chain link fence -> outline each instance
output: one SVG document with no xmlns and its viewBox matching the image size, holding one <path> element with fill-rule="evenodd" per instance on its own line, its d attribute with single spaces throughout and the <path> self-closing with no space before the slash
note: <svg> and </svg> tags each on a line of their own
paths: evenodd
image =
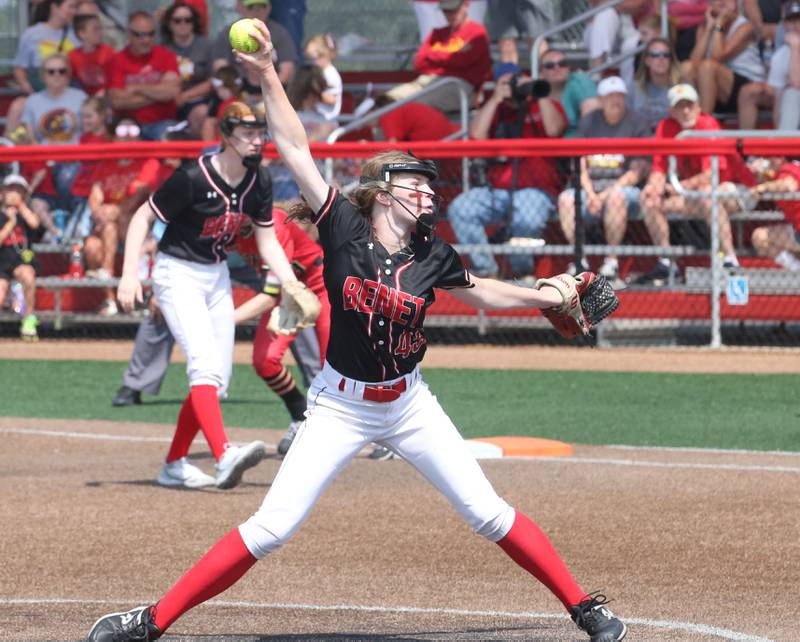
<svg viewBox="0 0 800 642">
<path fill-rule="evenodd" d="M 444 199 L 436 234 L 456 246 L 473 272 L 532 286 L 536 280 L 562 271 L 602 271 L 619 291 L 622 306 L 583 343 L 603 345 L 800 345 L 800 167 L 787 158 L 800 140 L 716 139 L 709 140 L 599 139 L 515 139 L 407 144 L 419 156 L 437 158 L 442 172 L 434 187 Z M 94 313 L 102 298 L 102 283 L 72 283 L 61 278 L 69 270 L 70 245 L 36 245 L 42 267 L 37 309 L 44 323 L 43 334 L 99 332 L 104 336 L 129 333 L 139 318 L 120 316 L 105 320 Z M 563 343 L 536 309 L 479 313 L 442 292 L 428 314 L 428 325 L 439 342 Z M 334 182 L 346 193 L 357 187 L 363 161 L 387 144 L 362 142 L 312 145 L 322 168 L 329 158 Z M 679 155 L 674 167 L 690 160 L 708 169 L 708 185 L 691 185 L 691 175 L 666 174 L 657 195 L 659 207 L 647 202 L 647 185 L 652 176 L 653 156 Z M 645 163 L 640 179 L 628 189 L 593 187 L 594 194 L 606 192 L 601 203 L 581 189 L 580 168 L 600 167 L 615 182 L 630 158 Z M 63 162 L 80 149 L 63 148 L 0 149 L 0 163 L 29 156 L 47 156 Z M 122 150 L 120 145 L 111 145 L 107 154 L 193 155 L 189 142 L 177 151 L 142 143 Z M 754 182 L 734 184 L 727 169 L 740 152 L 753 157 Z M 8 302 L 0 315 L 2 332 L 13 335 L 19 322 Z M 248 291 L 241 288 L 236 296 L 247 297 Z"/>
</svg>

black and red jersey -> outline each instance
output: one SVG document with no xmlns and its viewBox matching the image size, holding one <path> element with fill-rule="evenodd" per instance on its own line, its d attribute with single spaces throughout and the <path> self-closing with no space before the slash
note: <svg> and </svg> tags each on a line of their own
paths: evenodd
<svg viewBox="0 0 800 642">
<path fill-rule="evenodd" d="M 207 155 L 177 169 L 148 200 L 157 216 L 168 225 L 158 245 L 160 251 L 181 259 L 207 264 L 226 261 L 227 250 L 235 241 L 245 216 L 249 216 L 255 225 L 262 227 L 272 227 L 272 194 L 270 177 L 267 168 L 248 169 L 243 179 L 234 187 L 227 184 L 216 171 L 211 162 L 211 156 Z"/>
<path fill-rule="evenodd" d="M 422 359 L 426 349 L 426 340 L 423 328 L 426 310 L 435 300 L 434 288 L 450 288 L 471 287 L 469 276 L 458 253 L 447 243 L 436 237 L 430 242 L 415 238 L 411 245 L 392 255 L 374 238 L 369 219 L 335 189 L 330 187 L 326 201 L 313 220 L 318 227 L 324 254 L 323 276 L 331 305 L 331 329 L 327 360 L 337 371 L 350 378 L 371 382 L 388 380 L 411 372 Z"/>
</svg>

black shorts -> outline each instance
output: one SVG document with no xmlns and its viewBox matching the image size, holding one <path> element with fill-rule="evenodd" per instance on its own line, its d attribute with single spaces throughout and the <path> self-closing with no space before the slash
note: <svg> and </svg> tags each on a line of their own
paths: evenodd
<svg viewBox="0 0 800 642">
<path fill-rule="evenodd" d="M 753 81 L 733 71 L 733 84 L 730 96 L 725 103 L 718 101 L 715 106 L 715 112 L 722 113 L 738 113 L 738 94 L 743 86 Z"/>
<path fill-rule="evenodd" d="M 39 272 L 38 260 L 33 256 L 31 260 L 26 262 L 21 254 L 13 247 L 4 246 L 0 248 L 0 278 L 9 281 L 15 279 L 13 272 L 21 265 L 28 263 L 34 267 L 35 272 Z"/>
</svg>

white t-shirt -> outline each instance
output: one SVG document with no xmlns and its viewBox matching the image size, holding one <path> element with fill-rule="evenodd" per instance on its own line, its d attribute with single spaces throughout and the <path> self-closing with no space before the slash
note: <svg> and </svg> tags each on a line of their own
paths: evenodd
<svg viewBox="0 0 800 642">
<path fill-rule="evenodd" d="M 775 52 L 770 62 L 769 74 L 767 80 L 768 84 L 778 90 L 781 90 L 787 86 L 789 81 L 789 76 L 791 56 L 791 49 L 787 44 L 783 44 Z"/>
<path fill-rule="evenodd" d="M 331 106 L 320 101 L 317 106 L 317 111 L 324 116 L 327 121 L 333 121 L 338 117 L 341 111 L 342 103 L 343 84 L 342 79 L 337 69 L 331 64 L 322 71 L 327 85 L 326 94 L 332 94 L 336 96 L 336 103 Z"/>
</svg>

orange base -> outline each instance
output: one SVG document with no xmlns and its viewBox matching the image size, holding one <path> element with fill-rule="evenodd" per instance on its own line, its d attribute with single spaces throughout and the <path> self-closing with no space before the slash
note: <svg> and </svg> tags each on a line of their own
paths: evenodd
<svg viewBox="0 0 800 642">
<path fill-rule="evenodd" d="M 566 443 L 549 439 L 514 436 L 499 436 L 501 437 L 481 438 L 470 440 L 494 445 L 501 449 L 504 457 L 525 456 L 570 456 L 574 453 L 572 446 Z"/>
</svg>

